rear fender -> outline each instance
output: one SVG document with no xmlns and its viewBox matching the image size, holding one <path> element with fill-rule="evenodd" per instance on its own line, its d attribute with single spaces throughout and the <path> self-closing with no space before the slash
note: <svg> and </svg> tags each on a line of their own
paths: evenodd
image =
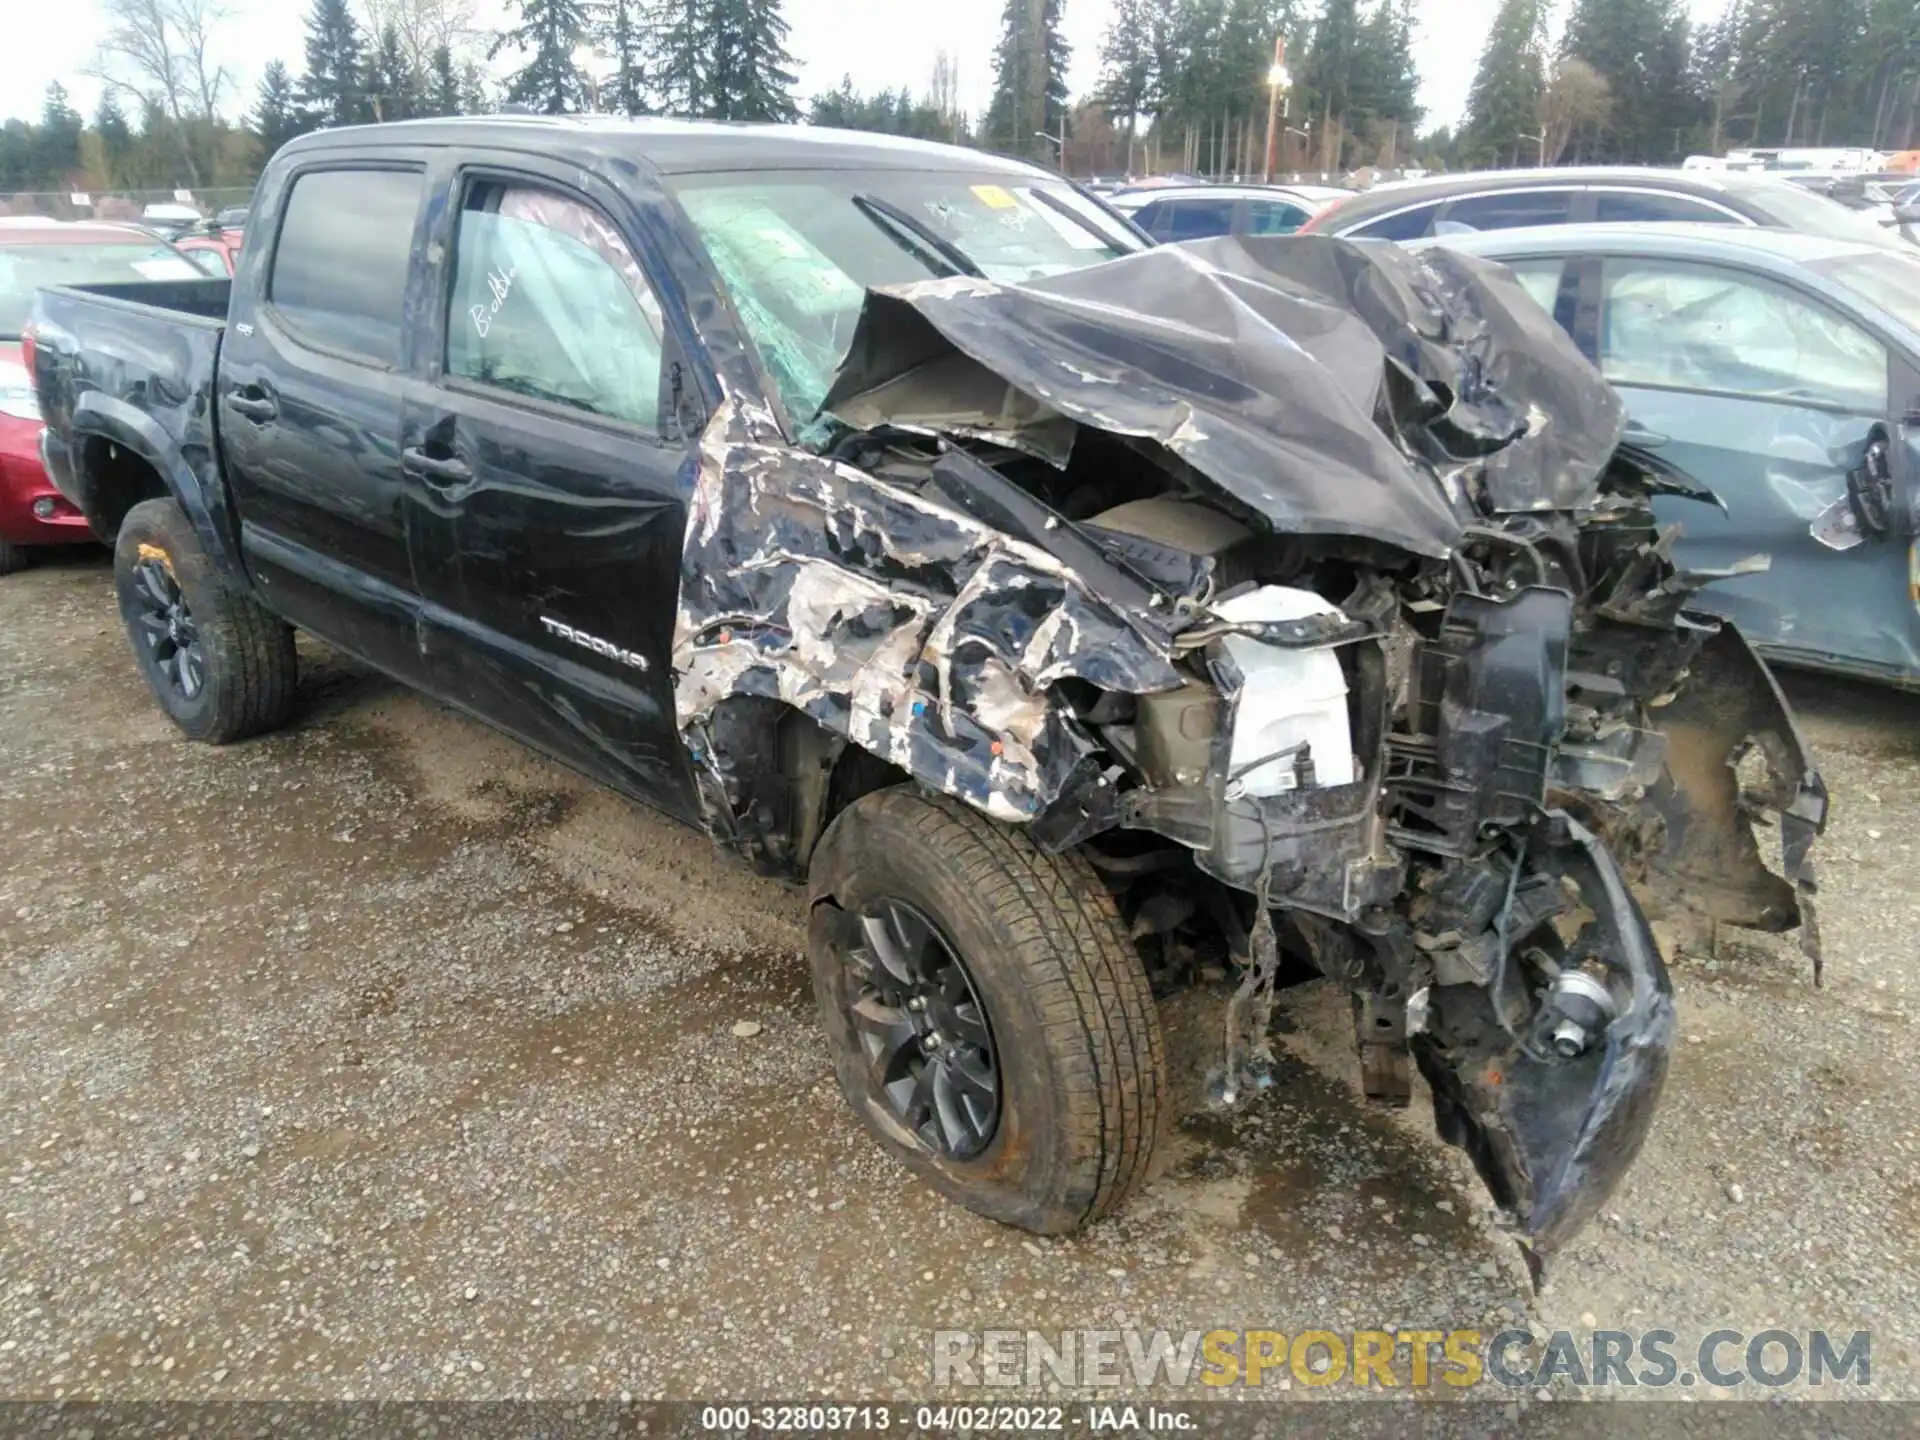
<svg viewBox="0 0 1920 1440">
<path fill-rule="evenodd" d="M 243 569 L 232 516 L 219 485 L 210 431 L 205 444 L 194 447 L 202 452 L 201 467 L 214 473 L 203 476 L 188 460 L 186 451 L 151 414 L 96 390 L 81 395 L 74 406 L 72 423 L 75 477 L 82 508 L 100 531 L 97 520 L 99 495 L 97 477 L 87 474 L 81 459 L 81 441 L 99 437 L 128 451 L 149 466 L 190 520 L 204 548 L 227 581 L 243 589 L 251 587 Z M 102 533 L 102 538 L 111 544 L 113 535 Z M 208 500 L 211 481 L 215 503 Z"/>
</svg>

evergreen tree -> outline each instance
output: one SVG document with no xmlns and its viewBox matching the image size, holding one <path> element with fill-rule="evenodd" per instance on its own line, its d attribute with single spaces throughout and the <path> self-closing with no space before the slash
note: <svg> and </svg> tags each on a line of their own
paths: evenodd
<svg viewBox="0 0 1920 1440">
<path fill-rule="evenodd" d="M 1501 0 L 1469 94 L 1466 117 L 1457 142 L 1461 162 L 1470 167 L 1533 162 L 1538 156 L 1538 109 L 1544 85 L 1542 0 Z"/>
<path fill-rule="evenodd" d="M 112 184 L 124 183 L 127 160 L 133 146 L 133 134 L 114 89 L 103 89 L 93 120 L 93 130 L 98 137 L 105 180 Z"/>
<path fill-rule="evenodd" d="M 1130 153 L 1133 145 L 1138 117 L 1148 112 L 1157 77 L 1152 33 L 1150 0 L 1117 0 L 1112 19 L 1101 45 L 1101 79 L 1096 97 L 1121 119 Z"/>
<path fill-rule="evenodd" d="M 799 120 L 799 110 L 790 93 L 795 78 L 790 68 L 793 62 L 785 47 L 788 29 L 779 0 L 713 0 L 709 13 L 709 53 L 712 58 L 711 84 L 706 113 L 710 118 L 785 123 Z"/>
<path fill-rule="evenodd" d="M 613 70 L 602 92 L 603 104 L 615 112 L 631 116 L 647 114 L 645 77 L 644 36 L 638 0 L 607 0 L 601 37 L 604 46 L 613 63 Z"/>
<path fill-rule="evenodd" d="M 365 67 L 364 43 L 346 0 L 315 0 L 307 22 L 306 71 L 299 96 L 311 122 L 316 125 L 343 125 L 359 123 L 371 117 L 362 86 Z"/>
<path fill-rule="evenodd" d="M 1052 150 L 1037 134 L 1059 135 L 1066 112 L 1067 92 L 1065 75 L 1070 49 L 1060 32 L 1061 0 L 1006 0 L 1002 21 L 1002 33 L 994 55 L 995 85 L 985 124 L 985 144 L 1005 154 L 1046 157 Z"/>
<path fill-rule="evenodd" d="M 83 117 L 70 105 L 66 89 L 56 81 L 49 84 L 46 90 L 35 146 L 39 171 L 53 185 L 64 185 L 80 170 L 82 160 L 81 143 L 84 126 Z"/>
<path fill-rule="evenodd" d="M 412 118 L 422 112 L 424 100 L 424 80 L 414 70 L 407 56 L 397 25 L 390 20 L 381 30 L 368 62 L 366 85 L 368 100 L 376 119 L 383 121 L 397 121 Z"/>
<path fill-rule="evenodd" d="M 461 95 L 460 114 L 491 114 L 496 107 L 496 92 L 479 64 L 469 59 L 462 67 L 460 85 Z"/>
<path fill-rule="evenodd" d="M 1315 28 L 1307 52 L 1304 79 L 1311 92 L 1319 154 L 1324 168 L 1337 168 L 1340 161 L 1358 61 L 1359 25 L 1357 0 L 1326 0 L 1325 8 Z"/>
<path fill-rule="evenodd" d="M 270 157 L 285 143 L 304 131 L 294 84 L 284 63 L 275 59 L 264 69 L 250 126 L 260 142 L 263 156 Z"/>
<path fill-rule="evenodd" d="M 1575 0 L 1562 40 L 1561 55 L 1580 58 L 1605 80 L 1613 101 L 1608 118 L 1599 125 L 1587 159 L 1672 164 L 1687 132 L 1702 119 L 1703 105 L 1690 86 L 1688 21 L 1679 0 Z M 1819 8 L 1838 23 L 1819 42 L 1814 60 L 1833 77 L 1845 72 L 1844 23 L 1840 11 L 1864 5 L 1864 0 L 1820 0 Z"/>
<path fill-rule="evenodd" d="M 496 35 L 488 53 L 490 60 L 507 48 L 528 56 L 527 64 L 507 78 L 507 96 L 510 101 L 530 105 L 547 114 L 563 114 L 583 108 L 586 95 L 585 79 L 574 59 L 574 52 L 590 34 L 585 0 L 516 0 L 520 24 Z"/>
<path fill-rule="evenodd" d="M 708 115 L 714 62 L 710 47 L 711 30 L 710 13 L 714 0 L 652 0 L 646 13 L 646 47 L 650 60 L 651 90 L 665 112 L 687 118 Z"/>
<path fill-rule="evenodd" d="M 451 48 L 444 43 L 435 47 L 432 53 L 425 95 L 425 113 L 437 116 L 450 116 L 462 114 L 465 109 L 465 97 L 460 77 L 455 70 Z"/>
</svg>

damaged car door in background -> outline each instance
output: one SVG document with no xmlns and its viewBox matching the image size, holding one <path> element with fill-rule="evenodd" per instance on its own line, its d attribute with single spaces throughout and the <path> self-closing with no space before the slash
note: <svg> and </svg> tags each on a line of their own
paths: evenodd
<svg viewBox="0 0 1920 1440">
<path fill-rule="evenodd" d="M 1912 586 L 1920 568 L 1910 412 L 1920 397 L 1920 259 L 1899 250 L 1728 227 L 1660 227 L 1644 230 L 1578 228 L 1446 239 L 1446 245 L 1513 264 L 1533 295 L 1556 314 L 1621 395 L 1633 419 L 1627 438 L 1714 492 L 1721 504 L 1707 509 L 1678 499 L 1658 502 L 1659 519 L 1683 527 L 1675 558 L 1689 570 L 1733 572 L 1701 596 L 1701 607 L 1730 618 L 1769 660 L 1910 686 L 1920 684 L 1920 608 Z"/>
</svg>

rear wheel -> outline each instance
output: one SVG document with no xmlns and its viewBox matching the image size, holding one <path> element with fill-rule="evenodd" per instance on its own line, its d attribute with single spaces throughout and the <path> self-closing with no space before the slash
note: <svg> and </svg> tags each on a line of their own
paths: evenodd
<svg viewBox="0 0 1920 1440">
<path fill-rule="evenodd" d="M 251 597 L 226 585 L 206 554 L 184 512 L 171 498 L 143 502 L 130 510 L 121 525 L 115 547 L 115 582 L 122 616 L 137 659 L 159 704 L 182 731 L 194 739 L 221 745 L 280 725 L 291 709 L 297 672 L 293 632 Z"/>
<path fill-rule="evenodd" d="M 903 786 L 863 797 L 834 820 L 814 857 L 809 944 L 817 998 L 842 1091 L 878 1141 L 944 1195 L 985 1216 L 1040 1233 L 1069 1232 L 1110 1212 L 1146 1175 L 1157 1136 L 1166 1078 L 1163 1043 L 1147 977 L 1105 886 L 1079 856 L 1047 856 L 1022 831 L 999 825 L 956 801 Z"/>
</svg>

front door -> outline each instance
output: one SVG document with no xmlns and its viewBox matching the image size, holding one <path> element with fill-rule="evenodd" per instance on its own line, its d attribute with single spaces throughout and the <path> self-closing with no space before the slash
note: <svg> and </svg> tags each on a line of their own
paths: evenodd
<svg viewBox="0 0 1920 1440">
<path fill-rule="evenodd" d="M 402 502 L 398 378 L 405 364 L 405 311 L 426 179 L 420 166 L 366 165 L 298 170 L 280 196 L 268 197 L 261 214 L 282 214 L 270 247 L 264 242 L 244 258 L 219 362 L 218 423 L 225 469 L 242 521 L 242 551 L 251 574 L 277 613 L 404 679 L 418 683 L 424 672 Z"/>
<path fill-rule="evenodd" d="M 1722 569 L 1761 553 L 1772 560 L 1766 571 L 1716 582 L 1698 595 L 1699 605 L 1730 617 L 1762 650 L 1782 660 L 1885 677 L 1920 672 L 1920 639 L 1910 598 L 1907 545 L 1881 536 L 1840 552 L 1815 539 L 1816 521 L 1847 493 L 1848 473 L 1860 465 L 1870 432 L 1888 413 L 1891 356 L 1880 341 L 1826 302 L 1757 273 L 1702 263 L 1611 256 L 1601 263 L 1597 345 L 1600 366 L 1626 402 L 1638 441 L 1716 491 L 1727 510 L 1666 498 L 1655 505 L 1660 521 L 1685 528 L 1675 559 L 1686 569 Z"/>
<path fill-rule="evenodd" d="M 415 561 L 426 609 L 433 688 L 445 697 L 630 795 L 676 814 L 694 814 L 690 768 L 675 721 L 670 660 L 693 452 L 677 414 L 688 383 L 654 288 L 607 211 L 557 182 L 500 171 L 455 176 L 454 202 L 436 244 L 443 303 L 437 356 L 425 383 L 408 386 L 401 431 Z"/>
</svg>

